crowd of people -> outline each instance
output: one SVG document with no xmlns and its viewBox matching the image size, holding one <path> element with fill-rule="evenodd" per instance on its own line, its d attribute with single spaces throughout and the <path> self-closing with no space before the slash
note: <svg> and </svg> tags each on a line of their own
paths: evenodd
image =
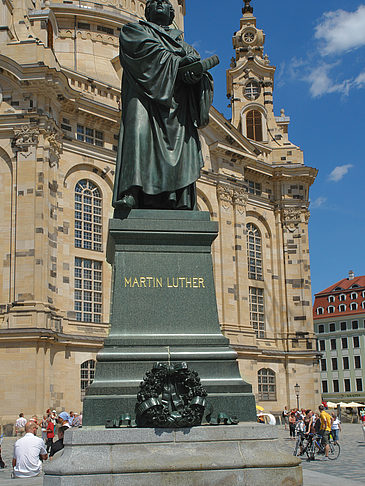
<svg viewBox="0 0 365 486">
<path fill-rule="evenodd" d="M 322 437 L 322 445 L 324 446 L 325 454 L 325 459 L 328 459 L 329 449 L 329 444 L 330 436 L 332 436 L 334 443 L 337 444 L 339 440 L 339 436 L 341 429 L 341 421 L 335 412 L 329 413 L 322 403 L 319 407 L 318 413 L 312 410 L 298 409 L 293 409 L 288 411 L 286 406 L 282 413 L 286 430 L 289 425 L 289 432 L 291 440 L 296 440 L 296 435 L 301 434 L 307 435 L 312 434 L 320 434 Z"/>
<path fill-rule="evenodd" d="M 72 427 L 82 427 L 82 414 L 78 414 L 72 411 L 68 413 L 64 411 L 58 414 L 55 410 L 48 409 L 41 420 L 35 415 L 28 419 L 24 417 L 24 413 L 20 413 L 15 423 L 15 434 L 18 439 L 15 444 L 12 463 L 13 469 L 12 477 L 17 478 L 26 478 L 38 476 L 41 472 L 42 462 L 52 457 L 58 452 L 63 449 L 63 441 L 65 431 Z M 1 457 L 1 445 L 0 447 L 0 464 L 2 468 L 6 466 Z"/>
</svg>

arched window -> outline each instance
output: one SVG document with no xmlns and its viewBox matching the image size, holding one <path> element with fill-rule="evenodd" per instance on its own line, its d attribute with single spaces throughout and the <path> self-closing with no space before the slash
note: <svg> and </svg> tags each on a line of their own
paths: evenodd
<svg viewBox="0 0 365 486">
<path fill-rule="evenodd" d="M 331 303 L 335 302 L 335 297 L 332 295 L 331 294 L 328 298 L 328 302 Z"/>
<path fill-rule="evenodd" d="M 318 307 L 316 311 L 317 315 L 322 315 L 324 312 L 324 308 L 322 307 Z"/>
<path fill-rule="evenodd" d="M 345 312 L 346 310 L 346 306 L 345 304 L 341 304 L 339 307 L 339 312 Z"/>
<path fill-rule="evenodd" d="M 358 294 L 356 292 L 352 292 L 350 297 L 353 301 L 354 300 L 358 298 Z"/>
<path fill-rule="evenodd" d="M 250 223 L 246 225 L 247 233 L 247 245 L 248 267 L 248 276 L 250 279 L 263 280 L 262 263 L 262 240 L 260 232 L 258 228 L 254 224 Z"/>
<path fill-rule="evenodd" d="M 335 311 L 335 307 L 333 306 L 328 306 L 327 310 L 329 314 L 330 313 L 334 313 Z"/>
<path fill-rule="evenodd" d="M 346 299 L 346 295 L 344 294 L 340 294 L 339 299 L 341 301 L 345 301 Z"/>
<path fill-rule="evenodd" d="M 357 310 L 358 308 L 358 304 L 356 302 L 352 302 L 350 305 L 350 310 Z"/>
<path fill-rule="evenodd" d="M 258 399 L 261 401 L 276 401 L 276 375 L 274 371 L 268 368 L 263 368 L 258 371 Z"/>
<path fill-rule="evenodd" d="M 83 179 L 78 182 L 75 187 L 75 247 L 97 251 L 102 251 L 102 201 L 100 189 L 94 183 L 87 179 Z"/>
<path fill-rule="evenodd" d="M 262 116 L 260 112 L 256 110 L 252 110 L 247 113 L 246 118 L 247 138 L 257 141 L 262 141 L 263 139 L 262 120 Z"/>
<path fill-rule="evenodd" d="M 80 373 L 81 395 L 81 400 L 83 400 L 87 389 L 90 386 L 94 379 L 95 371 L 95 367 L 96 363 L 95 360 L 90 360 L 83 362 L 81 365 Z"/>
</svg>

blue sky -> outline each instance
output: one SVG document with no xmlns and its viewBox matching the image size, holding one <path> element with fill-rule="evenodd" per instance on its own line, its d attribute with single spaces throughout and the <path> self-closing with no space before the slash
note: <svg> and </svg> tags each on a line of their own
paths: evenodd
<svg viewBox="0 0 365 486">
<path fill-rule="evenodd" d="M 305 164 L 319 169 L 319 173 L 310 193 L 311 215 L 309 229 L 311 257 L 312 291 L 316 293 L 347 276 L 350 269 L 357 275 L 365 275 L 364 252 L 365 226 L 364 221 L 365 143 L 365 0 L 275 0 L 252 0 L 258 28 L 263 29 L 266 35 L 265 51 L 269 56 L 271 63 L 277 67 L 274 92 L 274 109 L 277 116 L 284 107 L 286 115 L 290 116 L 289 139 L 303 149 Z M 212 71 L 215 82 L 215 107 L 230 119 L 230 113 L 226 96 L 226 70 L 234 53 L 232 46 L 232 35 L 238 28 L 244 2 L 240 0 L 210 1 L 186 0 L 185 39 L 198 49 L 203 58 L 217 53 L 222 63 Z"/>
</svg>

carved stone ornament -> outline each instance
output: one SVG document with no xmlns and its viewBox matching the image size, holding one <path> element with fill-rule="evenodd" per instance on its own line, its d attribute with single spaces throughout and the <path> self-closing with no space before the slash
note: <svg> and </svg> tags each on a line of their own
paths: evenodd
<svg viewBox="0 0 365 486">
<path fill-rule="evenodd" d="M 306 224 L 309 222 L 310 216 L 310 212 L 309 210 L 305 210 L 303 211 L 304 215 L 304 219 Z"/>
<path fill-rule="evenodd" d="M 300 222 L 301 222 L 301 218 L 302 210 L 301 208 L 285 208 L 282 213 L 284 226 L 291 232 L 293 232 L 297 229 Z"/>
<path fill-rule="evenodd" d="M 234 190 L 233 199 L 234 204 L 237 208 L 238 212 L 242 214 L 244 211 L 247 205 L 248 199 L 248 194 L 246 190 L 242 188 Z"/>
<path fill-rule="evenodd" d="M 217 193 L 218 199 L 224 209 L 227 209 L 232 205 L 234 192 L 228 185 L 221 184 L 217 184 Z"/>
<path fill-rule="evenodd" d="M 136 416 L 136 422 L 138 427 L 149 427 L 168 428 L 187 427 L 196 426 L 201 424 L 205 409 L 207 392 L 201 385 L 198 373 L 189 369 L 187 363 L 183 362 L 177 362 L 175 363 L 155 363 L 152 370 L 146 373 L 145 379 L 141 382 L 140 389 L 137 395 L 137 403 L 135 408 Z"/>
<path fill-rule="evenodd" d="M 44 136 L 49 148 L 49 163 L 51 167 L 58 166 L 59 157 L 61 152 L 62 152 L 62 148 L 61 137 L 59 133 L 51 129 L 44 132 Z"/>
<path fill-rule="evenodd" d="M 30 146 L 38 144 L 39 133 L 39 129 L 35 127 L 31 127 L 30 125 L 24 125 L 17 129 L 14 130 L 13 147 L 20 151 L 27 152 Z"/>
</svg>

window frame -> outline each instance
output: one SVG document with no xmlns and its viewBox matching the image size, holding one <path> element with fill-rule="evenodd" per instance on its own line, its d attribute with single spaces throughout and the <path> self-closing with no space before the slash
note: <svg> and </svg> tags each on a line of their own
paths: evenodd
<svg viewBox="0 0 365 486">
<path fill-rule="evenodd" d="M 103 201 L 102 192 L 99 186 L 89 179 L 83 178 L 78 181 L 75 185 L 74 192 L 74 247 L 92 251 L 103 252 Z"/>
<path fill-rule="evenodd" d="M 361 356 L 359 355 L 354 355 L 354 369 L 361 369 Z"/>
<path fill-rule="evenodd" d="M 96 361 L 97 360 L 91 359 L 83 362 L 80 366 L 80 381 L 81 401 L 85 400 L 84 399 L 88 388 L 91 385 L 95 377 Z"/>
<path fill-rule="evenodd" d="M 258 388 L 258 401 L 277 401 L 277 392 L 276 379 L 276 375 L 275 371 L 270 368 L 262 368 L 257 372 Z M 263 387 L 267 387 L 267 391 L 263 391 Z M 270 391 L 270 387 L 272 387 L 274 391 Z M 266 377 L 266 382 L 262 380 Z M 271 377 L 272 381 L 269 381 Z M 266 374 L 263 373 L 266 372 Z"/>
<path fill-rule="evenodd" d="M 262 113 L 256 109 L 252 109 L 246 112 L 246 134 L 249 139 L 259 142 L 263 142 L 263 126 Z"/>
<path fill-rule="evenodd" d="M 250 222 L 246 224 L 246 232 L 247 254 L 248 274 L 248 278 L 255 280 L 263 281 L 263 265 L 262 236 L 260 231 L 258 227 L 254 224 Z"/>
<path fill-rule="evenodd" d="M 74 309 L 76 316 L 76 320 L 80 322 L 96 323 L 98 324 L 103 322 L 103 262 L 101 261 L 78 257 L 76 256 L 74 260 Z"/>
<path fill-rule="evenodd" d="M 254 330 L 257 338 L 266 338 L 266 329 L 265 306 L 265 296 L 264 289 L 257 287 L 249 286 L 249 297 L 250 319 L 250 323 Z"/>
</svg>

